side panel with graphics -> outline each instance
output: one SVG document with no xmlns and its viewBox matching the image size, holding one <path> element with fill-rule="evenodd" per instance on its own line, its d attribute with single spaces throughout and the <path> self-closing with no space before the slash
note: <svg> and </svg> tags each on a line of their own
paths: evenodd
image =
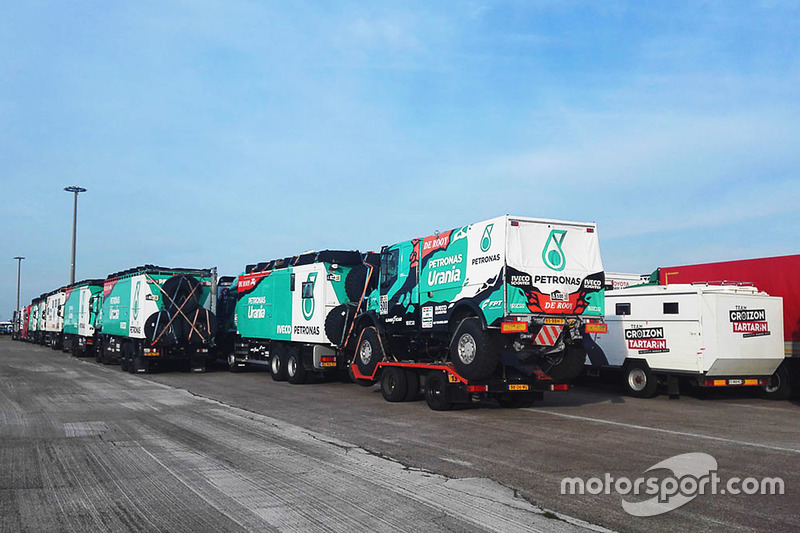
<svg viewBox="0 0 800 533">
<path fill-rule="evenodd" d="M 65 294 L 64 315 L 63 332 L 66 334 L 77 335 L 79 331 L 80 296 L 81 287 L 79 286 L 66 289 Z"/>
<path fill-rule="evenodd" d="M 64 305 L 66 298 L 66 293 L 63 291 L 59 291 L 48 296 L 46 301 L 45 331 L 52 333 L 60 333 L 63 327 L 64 309 Z"/>
<path fill-rule="evenodd" d="M 143 273 L 130 277 L 130 305 L 128 331 L 128 336 L 132 338 L 141 339 L 145 338 L 144 325 L 148 317 L 160 310 L 164 304 L 159 287 L 169 277 L 164 275 L 147 275 Z"/>
<path fill-rule="evenodd" d="M 711 323 L 716 324 L 715 332 L 717 340 L 715 348 L 704 355 L 704 370 L 726 371 L 730 373 L 746 373 L 764 375 L 771 375 L 783 359 L 784 354 L 783 337 L 783 302 L 781 298 L 762 295 L 747 296 L 739 295 L 717 294 L 709 305 L 709 316 L 713 313 L 716 319 Z"/>
<path fill-rule="evenodd" d="M 293 268 L 295 276 L 295 289 L 292 293 L 291 318 L 292 330 L 291 341 L 317 343 L 328 343 L 324 330 L 324 321 L 326 314 L 325 296 L 327 272 L 323 263 L 314 263 Z"/>
<path fill-rule="evenodd" d="M 78 333 L 80 336 L 89 337 L 93 336 L 95 331 L 96 312 L 92 310 L 98 306 L 93 300 L 102 296 L 102 286 L 96 285 L 87 285 L 80 288 L 80 293 L 79 302 L 80 308 L 78 320 Z"/>
<path fill-rule="evenodd" d="M 593 225 L 553 221 L 533 221 L 512 218 L 508 227 L 507 268 L 508 283 L 507 292 L 507 312 L 512 313 L 532 313 L 586 315 L 602 317 L 604 313 L 604 273 L 600 255 L 598 237 Z"/>
<path fill-rule="evenodd" d="M 103 291 L 104 299 L 103 303 L 102 318 L 103 323 L 102 328 L 103 334 L 110 335 L 127 336 L 129 329 L 129 318 L 131 303 L 130 299 L 131 295 L 131 289 L 130 278 L 114 278 L 116 279 L 106 280 Z"/>
</svg>

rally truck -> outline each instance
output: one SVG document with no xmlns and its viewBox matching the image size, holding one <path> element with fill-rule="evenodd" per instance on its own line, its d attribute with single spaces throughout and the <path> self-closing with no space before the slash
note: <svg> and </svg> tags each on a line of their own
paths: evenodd
<svg viewBox="0 0 800 533">
<path fill-rule="evenodd" d="M 97 301 L 103 290 L 104 280 L 100 279 L 80 281 L 66 288 L 66 297 L 64 307 L 63 342 L 63 348 L 75 356 L 94 356 L 94 342 L 95 326 L 97 315 Z"/>
<path fill-rule="evenodd" d="M 230 370 L 237 371 L 248 365 L 267 365 L 274 380 L 298 384 L 309 382 L 316 376 L 346 372 L 348 360 L 340 347 L 347 318 L 354 314 L 355 304 L 350 304 L 347 287 L 355 280 L 353 269 L 363 267 L 363 255 L 356 251 L 326 250 L 309 252 L 291 257 L 247 266 L 230 288 L 228 301 L 233 301 L 233 320 L 237 334 L 232 351 L 228 357 Z M 363 280 L 356 280 L 356 284 L 363 284 Z"/>
<path fill-rule="evenodd" d="M 203 372 L 213 356 L 214 336 L 216 329 L 216 317 L 214 313 L 216 273 L 214 269 L 168 268 L 146 265 L 110 275 L 104 280 L 97 338 L 100 361 L 107 364 L 119 362 L 123 371 L 145 373 L 170 363 L 188 364 L 192 371 Z"/>
<path fill-rule="evenodd" d="M 47 294 L 45 298 L 45 307 L 44 334 L 45 343 L 54 350 L 62 349 L 63 344 L 64 305 L 66 298 L 66 288 L 62 287 Z"/>
<path fill-rule="evenodd" d="M 357 382 L 367 385 L 380 380 L 382 394 L 387 401 L 407 401 L 416 397 L 422 385 L 429 408 L 446 411 L 456 403 L 492 398 L 507 406 L 525 405 L 540 397 L 543 390 L 562 390 L 581 371 L 586 354 L 581 340 L 587 332 L 604 330 L 604 274 L 595 224 L 510 216 L 501 217 L 381 248 L 379 267 L 367 279 L 378 278 L 360 305 L 348 340 L 357 346 L 350 369 Z"/>
<path fill-rule="evenodd" d="M 29 342 L 40 343 L 39 312 L 41 297 L 37 297 L 31 301 L 30 308 L 28 315 L 28 324 L 27 331 L 28 331 L 26 340 Z"/>
<path fill-rule="evenodd" d="M 606 292 L 606 316 L 607 332 L 589 335 L 585 340 L 590 364 L 589 372 L 597 375 L 605 371 L 621 373 L 623 384 L 630 396 L 645 398 L 657 395 L 659 383 L 667 384 L 670 397 L 678 398 L 680 379 L 698 387 L 765 386 L 783 360 L 783 298 L 770 296 L 753 287 L 739 284 L 719 284 L 697 283 L 661 285 L 645 284 Z"/>
<path fill-rule="evenodd" d="M 32 340 L 34 342 L 41 345 L 46 345 L 47 338 L 46 334 L 45 325 L 47 309 L 47 293 L 46 293 L 33 300 L 32 307 L 36 312 L 32 312 L 33 319 L 31 323 L 34 333 Z"/>
</svg>

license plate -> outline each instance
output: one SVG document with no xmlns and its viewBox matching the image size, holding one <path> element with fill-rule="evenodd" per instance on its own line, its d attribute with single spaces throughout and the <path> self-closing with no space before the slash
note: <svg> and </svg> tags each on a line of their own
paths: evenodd
<svg viewBox="0 0 800 533">
<path fill-rule="evenodd" d="M 743 384 L 743 380 L 741 379 L 729 379 L 728 381 L 728 385 L 741 385 Z"/>
<path fill-rule="evenodd" d="M 321 365 L 323 367 L 336 367 L 338 363 L 334 362 L 322 362 Z"/>
<path fill-rule="evenodd" d="M 551 325 L 564 325 L 566 321 L 562 318 L 545 318 L 544 320 L 544 324 Z"/>
<path fill-rule="evenodd" d="M 586 333 L 607 333 L 607 324 L 586 324 L 585 329 Z"/>
<path fill-rule="evenodd" d="M 512 384 L 510 385 L 509 386 L 509 391 L 525 391 L 529 390 L 529 385 L 525 384 Z"/>
</svg>

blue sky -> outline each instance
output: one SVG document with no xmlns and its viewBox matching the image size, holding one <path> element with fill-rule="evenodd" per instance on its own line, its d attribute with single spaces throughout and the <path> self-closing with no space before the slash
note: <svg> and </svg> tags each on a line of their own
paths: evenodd
<svg viewBox="0 0 800 533">
<path fill-rule="evenodd" d="M 286 2 L 226 0 L 111 2 L 25 1 L 0 4 L 0 176 L 5 194 L 0 207 L 4 260 L 0 262 L 0 317 L 8 316 L 15 306 L 16 255 L 24 255 L 22 302 L 68 281 L 72 202 L 63 187 L 76 183 L 90 189 L 79 198 L 77 278 L 93 278 L 144 263 L 189 267 L 218 266 L 221 273 L 236 274 L 247 263 L 322 248 L 368 249 L 506 213 L 597 222 L 606 271 L 649 272 L 658 266 L 797 253 L 800 230 L 800 98 L 800 4 L 793 1 L 524 1 Z"/>
</svg>

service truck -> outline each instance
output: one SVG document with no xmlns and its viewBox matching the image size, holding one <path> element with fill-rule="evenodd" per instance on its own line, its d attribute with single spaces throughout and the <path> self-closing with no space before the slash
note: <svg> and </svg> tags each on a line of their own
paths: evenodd
<svg viewBox="0 0 800 533">
<path fill-rule="evenodd" d="M 97 297 L 102 294 L 104 280 L 96 279 L 78 282 L 66 288 L 66 292 L 63 331 L 63 340 L 64 350 L 70 352 L 75 356 L 94 356 L 94 345 L 95 323 L 97 315 Z"/>
<path fill-rule="evenodd" d="M 679 396 L 679 379 L 684 378 L 699 387 L 764 386 L 783 360 L 781 333 L 783 329 L 783 307 L 781 298 L 768 295 L 751 286 L 701 283 L 703 284 L 638 285 L 609 291 L 605 294 L 607 332 L 588 335 L 585 340 L 590 373 L 597 374 L 608 369 L 621 371 L 622 381 L 629 395 L 636 397 L 651 397 L 657 394 L 659 383 L 667 384 L 671 398 Z"/>
<path fill-rule="evenodd" d="M 229 302 L 234 301 L 232 309 L 237 336 L 228 357 L 229 367 L 234 371 L 242 369 L 248 365 L 264 365 L 269 367 L 273 380 L 299 384 L 309 382 L 316 376 L 346 371 L 348 362 L 340 345 L 343 338 L 346 316 L 354 312 L 355 305 L 348 305 L 347 279 L 353 280 L 352 269 L 363 265 L 363 257 L 358 251 L 324 250 L 303 253 L 297 256 L 247 266 L 244 272 L 231 284 L 226 297 L 221 297 L 221 306 L 229 309 Z"/>
<path fill-rule="evenodd" d="M 604 331 L 604 274 L 595 224 L 512 216 L 499 217 L 381 248 L 380 268 L 370 274 L 377 276 L 377 282 L 360 305 L 348 342 L 357 345 L 351 367 L 354 378 L 364 385 L 380 381 L 382 394 L 388 402 L 414 399 L 422 386 L 429 408 L 446 411 L 456 403 L 492 398 L 507 406 L 525 405 L 540 397 L 543 390 L 562 390 L 581 371 L 586 354 L 581 340 L 587 331 Z"/>
<path fill-rule="evenodd" d="M 62 349 L 63 344 L 64 305 L 66 297 L 66 288 L 63 287 L 47 294 L 45 301 L 44 339 L 46 344 L 55 350 Z"/>
<path fill-rule="evenodd" d="M 677 283 L 712 282 L 726 281 L 733 282 L 749 282 L 759 289 L 771 295 L 783 298 L 783 351 L 785 359 L 773 375 L 765 389 L 768 397 L 775 399 L 787 399 L 793 391 L 800 392 L 800 275 L 800 255 L 783 256 L 667 267 L 662 267 L 653 272 L 652 278 L 662 285 Z"/>
<path fill-rule="evenodd" d="M 110 275 L 104 280 L 97 336 L 101 361 L 106 364 L 119 362 L 123 371 L 144 373 L 170 362 L 188 363 L 192 371 L 202 372 L 214 354 L 214 334 L 216 330 L 216 317 L 214 313 L 216 274 L 215 269 L 166 268 L 150 265 L 146 265 Z"/>
</svg>

